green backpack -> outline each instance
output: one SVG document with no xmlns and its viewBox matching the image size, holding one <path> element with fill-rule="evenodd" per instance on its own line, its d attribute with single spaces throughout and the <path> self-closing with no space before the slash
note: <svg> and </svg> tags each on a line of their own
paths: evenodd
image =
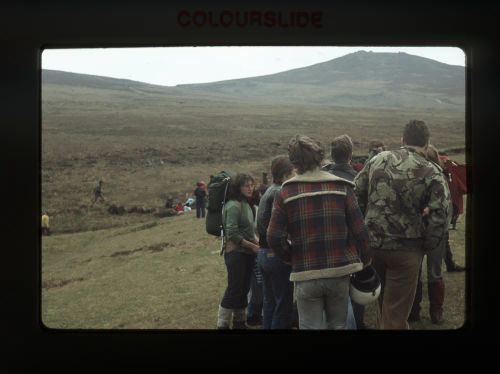
<svg viewBox="0 0 500 374">
<path fill-rule="evenodd" d="M 223 227 L 223 219 L 222 214 L 224 205 L 228 196 L 230 180 L 237 174 L 230 171 L 222 171 L 213 177 L 208 184 L 208 200 L 206 220 L 206 229 L 207 233 L 216 236 L 224 236 Z"/>
</svg>

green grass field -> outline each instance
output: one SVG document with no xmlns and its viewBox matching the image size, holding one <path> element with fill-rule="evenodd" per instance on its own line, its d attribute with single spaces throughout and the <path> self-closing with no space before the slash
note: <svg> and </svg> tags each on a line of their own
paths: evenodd
<svg viewBox="0 0 500 374">
<path fill-rule="evenodd" d="M 219 240 L 205 233 L 205 223 L 192 212 L 181 216 L 150 220 L 146 223 L 126 225 L 115 228 L 42 237 L 42 321 L 48 328 L 69 329 L 215 329 L 217 308 L 225 288 L 226 274 L 223 258 L 219 256 Z M 448 273 L 444 272 L 446 286 L 445 323 L 437 327 L 429 321 L 427 296 L 424 292 L 422 321 L 412 325 L 416 329 L 456 329 L 464 324 L 465 273 Z M 465 263 L 464 219 L 461 215 L 456 231 L 450 231 L 450 241 L 456 261 L 461 264 Z M 375 310 L 373 304 L 368 306 L 365 320 L 370 327 L 375 325 Z M 426 285 L 424 272 L 424 291 Z"/>
</svg>

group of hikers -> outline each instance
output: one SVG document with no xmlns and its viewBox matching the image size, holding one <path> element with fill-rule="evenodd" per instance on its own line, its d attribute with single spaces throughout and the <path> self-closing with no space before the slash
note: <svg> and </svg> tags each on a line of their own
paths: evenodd
<svg viewBox="0 0 500 374">
<path fill-rule="evenodd" d="M 377 329 L 409 329 L 408 322 L 419 320 L 422 295 L 421 271 L 424 255 L 426 259 L 430 316 L 433 324 L 443 324 L 444 282 L 441 269 L 445 259 L 448 271 L 464 271 L 452 260 L 448 232 L 450 225 L 455 229 L 456 219 L 463 209 L 463 204 L 451 196 L 450 162 L 458 166 L 431 146 L 429 128 L 423 121 L 413 120 L 404 126 L 401 148 L 387 151 L 381 142 L 371 144 L 368 158 L 364 164 L 352 165 L 353 141 L 347 134 L 333 138 L 331 146 L 332 164 L 325 163 L 325 149 L 319 141 L 304 135 L 293 136 L 288 145 L 288 156 L 276 156 L 271 163 L 272 184 L 259 189 L 253 176 L 243 173 L 236 174 L 229 182 L 228 196 L 222 211 L 224 238 L 223 256 L 227 272 L 227 286 L 218 307 L 217 329 L 245 329 L 260 322 L 263 329 L 292 329 L 297 322 L 299 329 L 365 329 L 364 317 L 365 305 L 356 303 L 350 296 L 351 279 L 357 273 L 371 267 L 378 275 L 381 290 L 377 300 Z M 458 191 L 461 202 L 466 191 L 465 175 L 463 171 Z M 256 309 L 259 285 L 261 292 L 261 311 Z"/>
<path fill-rule="evenodd" d="M 367 160 L 363 163 L 353 161 L 353 141 L 345 134 L 334 138 L 331 144 L 331 163 L 325 162 L 325 149 L 317 139 L 298 134 L 288 142 L 288 155 L 274 157 L 270 166 L 272 184 L 267 183 L 267 173 L 263 173 L 263 182 L 257 187 L 255 177 L 241 172 L 231 178 L 222 212 L 224 262 L 227 270 L 227 285 L 218 308 L 217 329 L 245 329 L 250 325 L 262 325 L 263 329 L 367 329 L 364 321 L 365 305 L 352 300 L 350 291 L 354 275 L 371 267 L 378 276 L 381 290 L 377 300 L 377 329 L 409 329 L 409 322 L 420 321 L 423 257 L 426 261 L 430 319 L 435 324 L 442 324 L 445 286 L 441 269 L 444 260 L 448 272 L 460 272 L 466 269 L 454 263 L 449 241 L 448 229 L 456 229 L 457 218 L 463 213 L 463 195 L 467 193 L 465 166 L 458 164 L 439 152 L 430 142 L 429 128 L 423 121 L 412 120 L 404 126 L 401 148 L 389 151 L 381 141 L 371 141 Z M 179 201 L 174 208 L 172 199 L 167 200 L 167 206 L 181 214 L 195 205 L 197 218 L 205 218 L 208 189 L 205 181 L 199 181 L 190 199 L 184 205 Z M 101 178 L 93 191 L 92 207 L 97 201 L 104 201 Z M 42 218 L 42 235 L 50 235 L 48 212 L 44 211 Z"/>
<path fill-rule="evenodd" d="M 169 209 L 174 209 L 177 213 L 177 215 L 183 214 L 191 211 L 193 205 L 195 205 L 196 213 L 196 218 L 205 218 L 207 196 L 208 196 L 207 186 L 204 181 L 200 181 L 196 183 L 196 187 L 193 193 L 194 197 L 190 197 L 183 203 L 178 200 L 174 207 L 173 197 L 169 197 L 166 202 L 165 207 Z"/>
</svg>

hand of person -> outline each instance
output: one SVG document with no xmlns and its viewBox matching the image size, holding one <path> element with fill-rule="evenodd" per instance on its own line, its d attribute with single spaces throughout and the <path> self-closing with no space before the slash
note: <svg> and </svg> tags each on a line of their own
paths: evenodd
<svg viewBox="0 0 500 374">
<path fill-rule="evenodd" d="M 258 245 L 253 245 L 251 249 L 252 249 L 252 250 L 255 254 L 259 254 L 258 253 L 260 249 L 260 246 Z"/>
<path fill-rule="evenodd" d="M 429 215 L 430 211 L 429 207 L 425 207 L 423 210 L 422 215 L 424 217 Z"/>
</svg>

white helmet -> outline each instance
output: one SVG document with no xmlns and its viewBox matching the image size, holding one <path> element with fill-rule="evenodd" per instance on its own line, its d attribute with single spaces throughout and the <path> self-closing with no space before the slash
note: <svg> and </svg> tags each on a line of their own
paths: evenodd
<svg viewBox="0 0 500 374">
<path fill-rule="evenodd" d="M 381 283 L 378 275 L 374 268 L 370 265 L 368 265 L 360 271 L 351 275 L 350 292 L 350 296 L 353 301 L 358 304 L 365 305 L 377 300 L 381 291 Z"/>
</svg>

